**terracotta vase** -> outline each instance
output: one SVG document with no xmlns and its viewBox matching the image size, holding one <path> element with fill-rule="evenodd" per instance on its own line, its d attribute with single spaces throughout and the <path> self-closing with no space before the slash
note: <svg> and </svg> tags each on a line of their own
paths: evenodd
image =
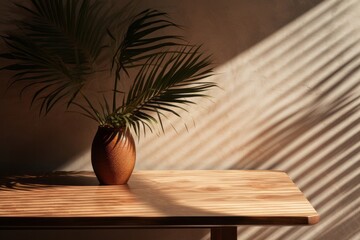
<svg viewBox="0 0 360 240">
<path fill-rule="evenodd" d="M 126 132 L 122 129 L 118 129 L 102 127 L 99 127 L 92 143 L 91 155 L 92 165 L 95 173 L 100 183 L 104 185 L 119 185 L 127 183 L 134 169 L 136 156 L 135 143 L 130 131 L 127 130 Z"/>
</svg>

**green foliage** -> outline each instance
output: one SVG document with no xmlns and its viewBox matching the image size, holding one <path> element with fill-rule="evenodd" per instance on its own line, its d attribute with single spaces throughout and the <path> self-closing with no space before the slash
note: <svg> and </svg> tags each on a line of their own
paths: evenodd
<svg viewBox="0 0 360 240">
<path fill-rule="evenodd" d="M 150 9 L 141 12 L 130 18 L 126 17 L 129 7 L 125 7 L 118 12 L 112 11 L 102 1 L 78 0 L 30 0 L 32 6 L 14 5 L 25 13 L 25 19 L 16 21 L 17 29 L 2 36 L 8 50 L 0 55 L 1 58 L 8 60 L 10 64 L 0 69 L 13 72 L 10 85 L 21 84 L 22 92 L 28 89 L 34 89 L 31 104 L 41 102 L 40 114 L 47 114 L 57 103 L 66 101 L 68 107 L 73 106 L 78 108 L 80 113 L 96 121 L 101 125 L 113 128 L 132 128 L 137 135 L 147 127 L 151 132 L 155 122 L 161 124 L 166 112 L 179 116 L 176 109 L 183 109 L 184 105 L 193 104 L 196 97 L 204 97 L 207 90 L 217 85 L 215 83 L 201 81 L 212 74 L 211 62 L 208 56 L 204 56 L 199 47 L 186 44 L 181 36 L 166 33 L 180 28 L 170 20 L 165 13 Z M 104 94 L 99 100 L 99 104 L 95 105 L 83 90 L 90 77 L 101 70 L 102 65 L 111 66 L 110 72 L 114 80 L 111 102 Z M 118 90 L 118 83 L 125 77 L 133 80 L 128 93 Z M 132 78 L 129 73 L 130 69 L 137 74 Z M 102 55 L 106 56 L 104 61 L 100 60 Z"/>
</svg>

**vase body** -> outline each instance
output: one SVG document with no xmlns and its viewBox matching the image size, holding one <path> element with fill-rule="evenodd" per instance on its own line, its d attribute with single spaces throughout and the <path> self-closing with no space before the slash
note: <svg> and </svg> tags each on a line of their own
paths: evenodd
<svg viewBox="0 0 360 240">
<path fill-rule="evenodd" d="M 136 155 L 135 142 L 129 130 L 109 128 L 103 127 L 99 127 L 92 143 L 91 156 L 92 165 L 95 173 L 100 183 L 104 185 L 117 185 L 126 184 L 132 174 L 135 164 Z"/>
</svg>

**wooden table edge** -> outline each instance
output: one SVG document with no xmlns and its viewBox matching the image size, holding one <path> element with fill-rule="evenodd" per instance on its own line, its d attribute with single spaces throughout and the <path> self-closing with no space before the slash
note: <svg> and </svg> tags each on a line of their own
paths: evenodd
<svg viewBox="0 0 360 240">
<path fill-rule="evenodd" d="M 179 216 L 171 217 L 98 217 L 24 217 L 0 217 L 0 229 L 12 229 L 35 228 L 39 229 L 44 228 L 86 228 L 84 227 L 98 228 L 158 228 L 162 226 L 166 228 L 178 227 L 185 228 L 191 228 L 198 227 L 207 228 L 245 225 L 254 226 L 266 225 L 289 226 L 303 226 L 316 224 L 319 220 L 319 215 L 311 215 L 313 216 L 295 217 L 290 222 L 288 217 L 278 217 L 276 216 L 269 218 L 241 216 L 217 217 L 200 216 L 191 218 Z"/>
<path fill-rule="evenodd" d="M 116 229 L 147 228 L 151 229 L 160 228 L 211 228 L 211 240 L 237 239 L 237 225 L 261 226 L 265 225 L 299 226 L 313 225 L 320 221 L 320 217 L 314 208 L 313 211 L 307 211 L 300 215 L 275 216 L 277 215 L 264 217 L 255 215 L 251 216 L 241 215 L 243 216 L 236 216 L 228 215 L 219 217 L 213 216 L 204 216 L 202 215 L 194 217 L 174 216 L 171 217 L 167 216 L 135 217 L 129 216 L 81 216 L 83 215 L 69 217 L 55 216 L 32 216 L 28 217 L 24 216 L 10 217 L 4 216 L 0 217 L 0 230 L 35 229 L 76 229 L 93 228 L 97 229 L 107 228 Z M 221 173 L 226 171 L 229 172 L 276 172 L 283 176 L 289 178 L 293 185 L 298 188 L 292 179 L 285 171 L 277 170 L 182 170 L 182 172 L 203 173 L 211 171 Z M 159 170 L 149 171 L 139 170 L 134 172 L 134 176 L 143 174 L 146 172 L 151 172 L 155 175 L 164 172 L 171 173 L 172 171 L 181 172 L 181 170 Z M 47 176 L 56 175 L 68 174 L 67 172 L 54 172 Z M 83 171 L 78 173 L 91 174 L 91 172 Z"/>
<path fill-rule="evenodd" d="M 310 216 L 308 218 L 308 224 L 311 225 L 317 224 L 320 220 L 320 215 L 318 214 Z"/>
</svg>

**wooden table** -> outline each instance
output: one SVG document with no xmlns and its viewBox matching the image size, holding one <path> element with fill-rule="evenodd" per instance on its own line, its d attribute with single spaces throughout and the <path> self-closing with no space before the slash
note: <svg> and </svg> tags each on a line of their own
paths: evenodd
<svg viewBox="0 0 360 240">
<path fill-rule="evenodd" d="M 0 229 L 91 228 L 211 228 L 211 239 L 237 239 L 237 225 L 301 225 L 314 224 L 319 221 L 319 216 L 297 187 L 284 172 L 274 171 L 234 170 L 189 170 L 185 171 L 138 171 L 134 173 L 127 185 L 119 186 L 100 186 L 92 172 L 59 172 L 41 175 L 25 175 L 0 178 Z"/>
</svg>

